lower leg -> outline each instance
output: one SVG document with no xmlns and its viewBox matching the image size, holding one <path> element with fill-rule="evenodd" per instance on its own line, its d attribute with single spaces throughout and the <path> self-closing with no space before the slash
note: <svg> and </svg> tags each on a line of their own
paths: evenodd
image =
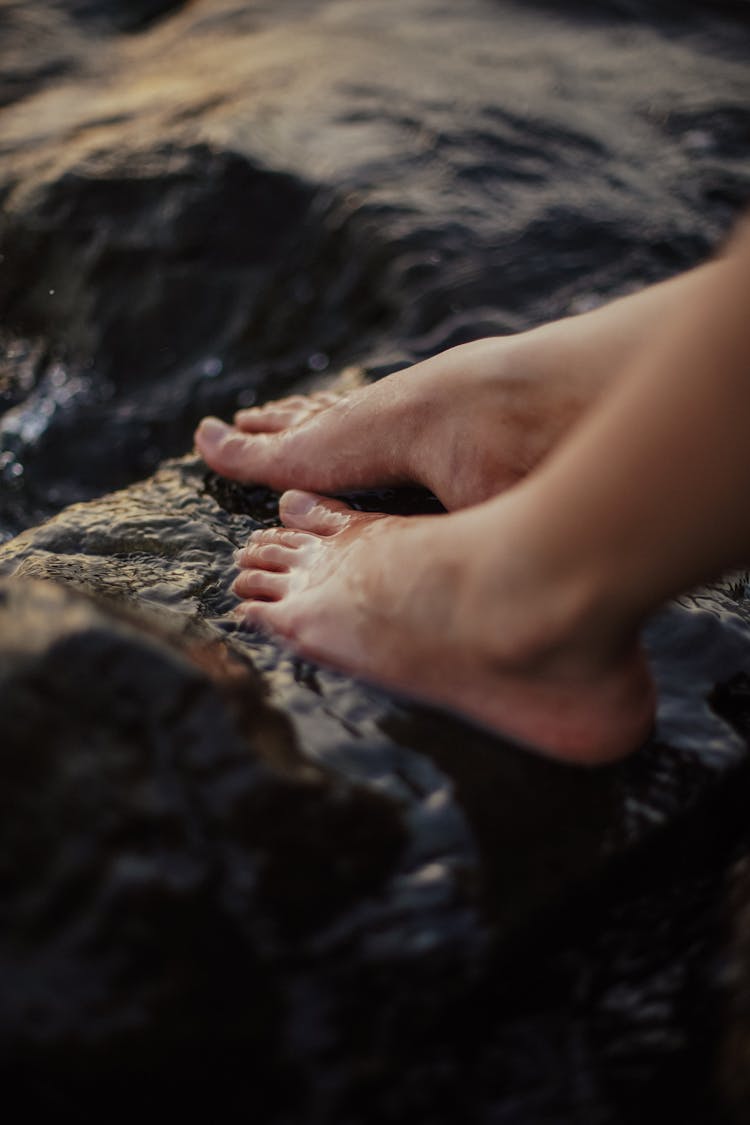
<svg viewBox="0 0 750 1125">
<path fill-rule="evenodd" d="M 665 322 L 649 350 L 638 354 L 613 391 L 526 484 L 529 531 L 534 533 L 528 545 L 562 568 L 579 569 L 581 557 L 598 570 L 602 596 L 619 603 L 627 613 L 642 617 L 664 598 L 750 558 L 750 522 L 746 511 L 750 476 L 750 226 L 740 231 L 719 271 L 707 277 Z"/>
</svg>

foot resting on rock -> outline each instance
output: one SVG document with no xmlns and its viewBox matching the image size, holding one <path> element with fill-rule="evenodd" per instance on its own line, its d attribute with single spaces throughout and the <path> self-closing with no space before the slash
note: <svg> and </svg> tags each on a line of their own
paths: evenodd
<svg viewBox="0 0 750 1125">
<path fill-rule="evenodd" d="M 329 493 L 379 486 L 418 484 L 432 490 L 448 510 L 481 501 L 509 486 L 527 471 L 581 407 L 585 394 L 531 377 L 520 361 L 510 364 L 519 340 L 486 340 L 456 348 L 378 382 L 341 394 L 329 392 L 292 397 L 236 413 L 233 427 L 213 418 L 204 419 L 196 433 L 196 446 L 207 463 L 220 474 L 247 483 L 262 483 L 278 489 L 301 487 Z"/>
<path fill-rule="evenodd" d="M 636 645 L 592 645 L 587 633 L 586 604 L 518 563 L 518 555 L 508 547 L 518 540 L 516 490 L 494 501 L 452 515 L 403 518 L 356 512 L 340 502 L 300 491 L 286 492 L 280 504 L 284 527 L 255 532 L 235 558 L 241 571 L 232 588 L 243 601 L 237 612 L 245 622 L 285 638 L 304 655 L 421 700 L 436 703 L 562 759 L 591 764 L 616 759 L 642 742 L 652 722 L 653 692 L 643 656 Z"/>
<path fill-rule="evenodd" d="M 308 396 L 299 395 L 236 413 L 233 427 L 215 418 L 204 419 L 196 432 L 196 446 L 207 463 L 219 474 L 246 483 L 265 484 L 275 489 L 302 488 L 330 494 L 355 489 L 411 483 L 428 487 L 450 511 L 496 496 L 539 464 L 615 379 L 629 359 L 673 305 L 698 284 L 709 266 L 589 312 L 512 336 L 491 338 L 456 347 L 378 382 L 344 394 L 322 392 Z"/>
</svg>

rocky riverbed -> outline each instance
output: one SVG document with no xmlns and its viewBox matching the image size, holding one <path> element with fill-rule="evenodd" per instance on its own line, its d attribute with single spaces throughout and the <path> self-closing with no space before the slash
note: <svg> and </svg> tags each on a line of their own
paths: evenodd
<svg viewBox="0 0 750 1125">
<path fill-rule="evenodd" d="M 750 15 L 747 4 L 532 3 L 351 0 L 69 2 L 0 0 L 0 800 L 0 1068 L 7 1099 L 22 1097 L 30 1115 L 67 1112 L 117 1123 L 144 1112 L 248 1113 L 267 1123 L 596 1123 L 745 1121 L 750 1113 L 750 881 L 750 599 L 743 574 L 664 607 L 647 634 L 661 695 L 656 733 L 643 751 L 619 766 L 589 773 L 544 761 L 449 717 L 413 706 L 297 659 L 228 618 L 232 552 L 253 528 L 276 520 L 274 494 L 221 482 L 188 450 L 197 418 L 336 378 L 373 378 L 451 344 L 577 311 L 698 262 L 723 239 L 750 193 Z M 358 500 L 413 510 L 430 498 L 387 494 Z"/>
</svg>

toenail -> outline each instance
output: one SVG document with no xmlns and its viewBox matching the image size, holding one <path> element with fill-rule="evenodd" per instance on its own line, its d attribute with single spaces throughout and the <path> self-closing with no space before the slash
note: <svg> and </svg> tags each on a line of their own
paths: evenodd
<svg viewBox="0 0 750 1125">
<path fill-rule="evenodd" d="M 283 494 L 282 501 L 285 512 L 297 515 L 305 515 L 318 505 L 318 498 L 314 495 L 303 491 L 295 490 L 291 490 Z"/>
<path fill-rule="evenodd" d="M 224 422 L 217 418 L 213 417 L 206 417 L 200 422 L 199 431 L 201 437 L 206 439 L 210 442 L 215 442 L 223 438 L 230 429 Z"/>
</svg>

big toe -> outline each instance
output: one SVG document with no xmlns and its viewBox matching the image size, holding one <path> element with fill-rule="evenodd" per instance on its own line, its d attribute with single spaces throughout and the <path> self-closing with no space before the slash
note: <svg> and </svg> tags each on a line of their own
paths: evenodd
<svg viewBox="0 0 750 1125">
<path fill-rule="evenodd" d="M 333 535 L 356 523 L 372 522 L 384 517 L 379 513 L 370 513 L 355 511 L 344 502 L 310 492 L 299 490 L 291 490 L 284 493 L 280 499 L 279 510 L 282 521 L 286 526 L 312 532 L 324 536 Z"/>
<path fill-rule="evenodd" d="M 265 479 L 268 467 L 269 450 L 267 444 L 272 435 L 263 435 L 247 436 L 217 418 L 207 417 L 202 420 L 195 433 L 195 445 L 202 457 L 211 468 L 223 475 L 245 483 L 250 483 Z"/>
</svg>

